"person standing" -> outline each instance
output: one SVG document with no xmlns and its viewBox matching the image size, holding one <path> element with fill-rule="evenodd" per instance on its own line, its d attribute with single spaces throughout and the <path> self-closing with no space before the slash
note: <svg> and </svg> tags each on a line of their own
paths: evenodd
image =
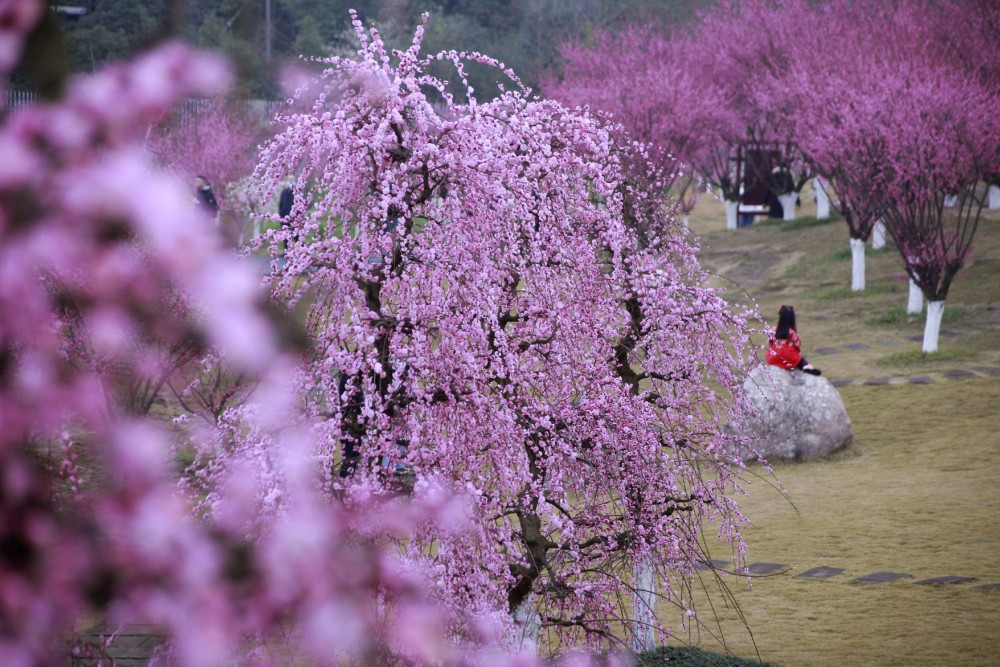
<svg viewBox="0 0 1000 667">
<path fill-rule="evenodd" d="M 294 194 L 292 188 L 292 182 L 288 179 L 284 184 L 279 196 L 278 209 L 278 214 L 281 220 L 281 228 L 284 230 L 290 227 L 289 217 L 294 205 Z M 287 248 L 287 240 L 281 240 L 281 247 L 283 253 Z"/>
<path fill-rule="evenodd" d="M 294 196 L 291 181 L 286 181 L 283 188 L 280 193 L 279 199 L 278 210 L 279 217 L 282 218 L 282 225 L 286 226 L 284 219 L 290 215 L 294 204 Z"/>
<path fill-rule="evenodd" d="M 210 184 L 205 176 L 199 174 L 195 179 L 195 185 L 196 189 L 195 198 L 196 203 L 208 214 L 214 219 L 217 219 L 218 211 L 218 205 Z"/>
</svg>

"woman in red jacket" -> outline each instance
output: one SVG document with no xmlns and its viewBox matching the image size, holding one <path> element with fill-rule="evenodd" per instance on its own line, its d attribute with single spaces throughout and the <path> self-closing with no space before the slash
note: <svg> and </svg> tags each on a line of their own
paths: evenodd
<svg viewBox="0 0 1000 667">
<path fill-rule="evenodd" d="M 779 319 L 775 332 L 769 337 L 769 347 L 767 355 L 767 363 L 788 370 L 800 370 L 813 375 L 821 375 L 821 371 L 813 367 L 801 354 L 801 343 L 796 328 L 794 307 L 782 305 L 779 311 Z"/>
</svg>

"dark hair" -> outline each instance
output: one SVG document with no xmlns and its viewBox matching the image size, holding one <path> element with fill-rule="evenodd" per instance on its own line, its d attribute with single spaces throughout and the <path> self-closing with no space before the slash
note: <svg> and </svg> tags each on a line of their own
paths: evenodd
<svg viewBox="0 0 1000 667">
<path fill-rule="evenodd" d="M 788 339 L 790 331 L 797 329 L 796 324 L 794 307 L 790 306 L 782 305 L 779 311 L 779 318 L 775 333 L 775 337 L 779 339 Z"/>
</svg>

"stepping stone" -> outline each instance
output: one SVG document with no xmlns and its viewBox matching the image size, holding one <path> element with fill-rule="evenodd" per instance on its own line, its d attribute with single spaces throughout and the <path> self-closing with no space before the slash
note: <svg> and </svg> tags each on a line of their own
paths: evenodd
<svg viewBox="0 0 1000 667">
<path fill-rule="evenodd" d="M 909 382 L 913 384 L 929 384 L 933 382 L 933 378 L 926 376 L 916 376 L 909 378 Z"/>
<path fill-rule="evenodd" d="M 157 649 L 165 640 L 165 630 L 162 626 L 146 625 L 141 624 L 123 626 L 108 647 L 103 649 L 104 657 L 113 659 L 115 664 L 124 667 L 147 665 Z M 83 644 L 85 653 L 87 645 L 103 646 L 104 638 L 111 635 L 116 629 L 95 626 L 78 638 L 79 643 Z"/>
<path fill-rule="evenodd" d="M 925 585 L 948 584 L 954 584 L 971 582 L 976 580 L 976 577 L 961 576 L 954 576 L 950 575 L 948 576 L 944 576 L 927 579 L 916 582 L 918 584 Z"/>
<path fill-rule="evenodd" d="M 894 581 L 905 578 L 913 578 L 913 575 L 905 573 L 887 572 L 876 572 L 855 579 L 850 583 L 885 583 Z"/>
<path fill-rule="evenodd" d="M 907 339 L 908 340 L 916 342 L 922 342 L 923 338 L 923 335 L 920 334 L 916 335 L 908 336 Z"/>
<path fill-rule="evenodd" d="M 827 579 L 842 573 L 845 569 L 826 566 L 818 566 L 794 576 L 798 578 L 806 578 Z"/>
<path fill-rule="evenodd" d="M 865 381 L 864 385 L 886 385 L 890 383 L 890 378 L 876 378 Z"/>
<path fill-rule="evenodd" d="M 1000 583 L 995 583 L 993 584 L 982 585 L 978 587 L 978 588 L 986 590 L 1000 590 Z"/>
<path fill-rule="evenodd" d="M 841 351 L 835 348 L 818 348 L 814 350 L 814 352 L 821 355 L 828 355 L 839 354 Z"/>
<path fill-rule="evenodd" d="M 874 341 L 882 345 L 893 346 L 897 346 L 902 344 L 900 341 L 887 339 L 877 339 Z"/>
<path fill-rule="evenodd" d="M 949 337 L 956 337 L 964 335 L 954 331 L 946 330 L 940 330 L 939 333 L 940 336 Z"/>
<path fill-rule="evenodd" d="M 1000 374 L 1000 367 L 990 366 L 981 366 L 974 369 L 982 373 L 993 375 L 994 374 Z"/>
<path fill-rule="evenodd" d="M 780 571 L 789 569 L 789 566 L 785 564 L 764 562 L 759 562 L 748 565 L 748 570 L 750 574 L 759 576 L 772 574 Z"/>
<path fill-rule="evenodd" d="M 711 569 L 712 570 L 722 570 L 726 571 L 732 569 L 732 563 L 728 561 L 716 560 L 711 560 L 709 564 L 702 562 L 698 562 L 695 569 L 703 571 Z"/>
<path fill-rule="evenodd" d="M 831 382 L 832 385 L 837 388 L 847 386 L 852 384 L 854 382 L 851 380 L 836 380 Z"/>
<path fill-rule="evenodd" d="M 870 349 L 870 346 L 864 343 L 858 342 L 849 343 L 844 346 L 850 349 L 858 351 L 859 350 Z"/>
<path fill-rule="evenodd" d="M 975 373 L 965 370 L 951 370 L 943 372 L 945 376 L 951 378 L 961 378 L 974 377 Z"/>
</svg>

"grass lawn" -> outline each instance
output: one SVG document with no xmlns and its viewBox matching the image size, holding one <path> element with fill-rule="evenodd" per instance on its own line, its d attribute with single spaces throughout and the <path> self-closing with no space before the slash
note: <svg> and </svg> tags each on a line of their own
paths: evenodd
<svg viewBox="0 0 1000 667">
<path fill-rule="evenodd" d="M 722 205 L 711 201 L 698 204 L 690 225 L 703 238 L 702 264 L 717 274 L 734 300 L 754 299 L 771 328 L 780 304 L 795 305 L 805 355 L 831 379 L 851 383 L 840 390 L 855 430 L 855 451 L 821 462 L 775 465 L 774 474 L 788 494 L 785 499 L 766 482 L 753 483 L 743 508 L 755 525 L 748 530 L 749 561 L 788 564 L 788 573 L 745 581 L 745 577 L 723 576 L 747 620 L 752 638 L 734 610 L 712 598 L 730 651 L 790 667 L 821 665 L 1000 665 L 1000 590 L 983 590 L 980 585 L 1000 583 L 1000 375 L 989 372 L 1000 365 L 1000 211 L 988 212 L 969 262 L 949 296 L 939 355 L 920 354 L 923 319 L 899 315 L 907 297 L 900 260 L 895 250 L 868 254 L 868 290 L 862 295 L 849 293 L 850 261 L 846 226 L 841 222 L 804 224 L 785 232 L 779 223 L 726 232 Z M 852 579 L 878 571 L 906 572 L 914 577 L 883 584 L 853 584 Z M 830 579 L 804 579 L 793 576 L 818 565 L 844 569 Z M 917 585 L 916 581 L 945 575 L 974 576 L 977 581 L 947 585 Z M 680 639 L 718 651 L 712 637 L 694 634 Z M 701 599 L 701 620 L 713 627 L 710 607 Z M 729 550 L 721 544 L 713 556 L 726 560 Z M 917 376 L 930 379 L 928 385 L 909 382 Z M 811 204 L 803 197 L 805 215 Z M 888 384 L 866 385 L 876 379 Z"/>
</svg>

